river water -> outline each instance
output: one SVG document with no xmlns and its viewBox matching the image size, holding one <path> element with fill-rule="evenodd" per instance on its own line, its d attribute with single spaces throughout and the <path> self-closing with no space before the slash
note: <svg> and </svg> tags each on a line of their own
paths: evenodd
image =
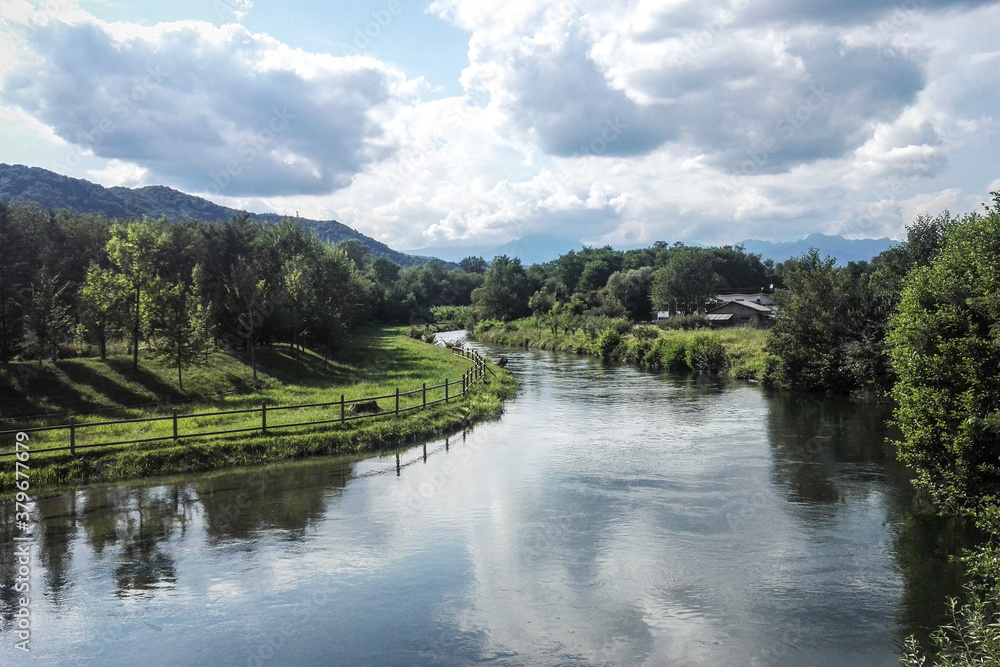
<svg viewBox="0 0 1000 667">
<path fill-rule="evenodd" d="M 885 441 L 884 411 L 811 396 L 774 394 L 726 380 L 652 373 L 569 355 L 537 351 L 504 351 L 522 387 L 500 420 L 399 453 L 365 459 L 329 459 L 124 485 L 92 486 L 37 500 L 38 523 L 31 551 L 31 664 L 67 665 L 893 665 L 903 636 L 938 623 L 945 594 L 954 593 L 959 572 L 946 561 L 959 539 L 956 528 L 923 512 Z M 13 506 L 0 509 L 4 535 L 0 664 L 27 664 L 12 632 L 11 614 L 16 611 Z"/>
</svg>

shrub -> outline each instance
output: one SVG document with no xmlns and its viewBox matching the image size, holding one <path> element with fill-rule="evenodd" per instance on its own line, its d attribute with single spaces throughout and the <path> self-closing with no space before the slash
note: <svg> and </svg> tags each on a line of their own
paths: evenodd
<svg viewBox="0 0 1000 667">
<path fill-rule="evenodd" d="M 677 338 L 661 336 L 653 342 L 652 346 L 645 358 L 647 364 L 670 370 L 682 370 L 688 367 L 683 343 Z"/>
<path fill-rule="evenodd" d="M 716 337 L 706 333 L 700 333 L 695 335 L 693 339 L 688 346 L 685 355 L 685 359 L 688 367 L 697 372 L 717 372 L 725 367 L 726 357 L 724 347 Z"/>
<path fill-rule="evenodd" d="M 616 329 L 608 328 L 601 332 L 597 340 L 597 350 L 601 357 L 605 359 L 610 358 L 617 353 L 619 347 L 622 343 L 622 336 Z"/>
</svg>

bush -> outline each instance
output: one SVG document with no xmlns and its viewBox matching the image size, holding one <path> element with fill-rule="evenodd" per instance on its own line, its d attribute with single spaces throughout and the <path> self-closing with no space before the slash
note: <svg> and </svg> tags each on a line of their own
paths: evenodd
<svg viewBox="0 0 1000 667">
<path fill-rule="evenodd" d="M 687 364 L 684 344 L 677 338 L 660 337 L 654 341 L 651 348 L 644 359 L 647 364 L 670 370 L 682 370 L 690 367 Z"/>
<path fill-rule="evenodd" d="M 473 308 L 470 306 L 438 306 L 431 308 L 431 311 L 434 322 L 440 324 L 447 324 L 459 326 L 464 326 L 470 319 L 473 313 Z"/>
<path fill-rule="evenodd" d="M 621 359 L 629 363 L 643 363 L 647 355 L 652 348 L 653 343 L 649 340 L 634 338 L 629 338 L 624 340 L 623 349 L 621 353 Z"/>
<path fill-rule="evenodd" d="M 597 350 L 600 356 L 605 359 L 609 359 L 617 353 L 619 347 L 622 343 L 622 336 L 616 329 L 610 328 L 602 331 L 599 336 L 597 342 Z"/>
<path fill-rule="evenodd" d="M 725 349 L 718 339 L 707 333 L 696 334 L 686 350 L 685 359 L 688 367 L 697 372 L 718 372 L 725 367 L 726 360 Z"/>
<path fill-rule="evenodd" d="M 483 319 L 476 323 L 473 331 L 474 335 L 477 335 L 485 333 L 497 328 L 502 330 L 504 323 L 496 319 Z"/>
</svg>

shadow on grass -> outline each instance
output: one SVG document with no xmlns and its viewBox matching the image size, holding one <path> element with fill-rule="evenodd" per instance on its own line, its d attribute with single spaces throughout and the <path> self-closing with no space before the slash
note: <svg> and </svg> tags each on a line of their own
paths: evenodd
<svg viewBox="0 0 1000 667">
<path fill-rule="evenodd" d="M 39 366 L 33 363 L 12 364 L 0 370 L 0 418 L 9 418 L 33 416 L 69 409 L 85 409 L 93 404 L 74 388 L 69 386 L 59 369 L 46 362 Z"/>
<path fill-rule="evenodd" d="M 352 381 L 357 370 L 339 361 L 331 361 L 311 350 L 295 351 L 284 345 L 258 348 L 256 352 L 258 373 L 262 372 L 284 384 L 291 384 L 309 387 L 323 387 L 331 385 L 346 384 Z"/>
<path fill-rule="evenodd" d="M 117 370 L 113 373 L 102 373 L 91 367 L 76 363 L 68 363 L 61 365 L 60 369 L 75 386 L 89 387 L 91 391 L 107 399 L 103 404 L 116 403 L 126 405 L 132 405 L 150 401 L 153 397 L 148 393 L 137 391 L 134 386 L 129 386 L 121 371 Z M 65 409 L 83 410 L 88 408 L 67 405 Z M 102 406 L 89 400 L 89 409 Z M 142 385 L 141 379 L 135 381 Z M 108 368 L 114 368 L 109 363 Z"/>
</svg>

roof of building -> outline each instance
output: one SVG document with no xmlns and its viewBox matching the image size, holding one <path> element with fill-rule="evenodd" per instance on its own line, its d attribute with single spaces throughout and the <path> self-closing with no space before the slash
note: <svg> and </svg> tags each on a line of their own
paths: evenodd
<svg viewBox="0 0 1000 667">
<path fill-rule="evenodd" d="M 707 320 L 711 322 L 716 321 L 716 322 L 723 321 L 727 321 L 732 320 L 733 314 L 729 313 L 723 313 L 711 314 L 711 313 L 706 316 Z"/>
<path fill-rule="evenodd" d="M 759 313 L 770 314 L 773 312 L 772 308 L 749 301 L 729 301 L 724 304 L 717 307 L 709 312 L 714 312 L 733 305 L 741 306 Z"/>
</svg>

